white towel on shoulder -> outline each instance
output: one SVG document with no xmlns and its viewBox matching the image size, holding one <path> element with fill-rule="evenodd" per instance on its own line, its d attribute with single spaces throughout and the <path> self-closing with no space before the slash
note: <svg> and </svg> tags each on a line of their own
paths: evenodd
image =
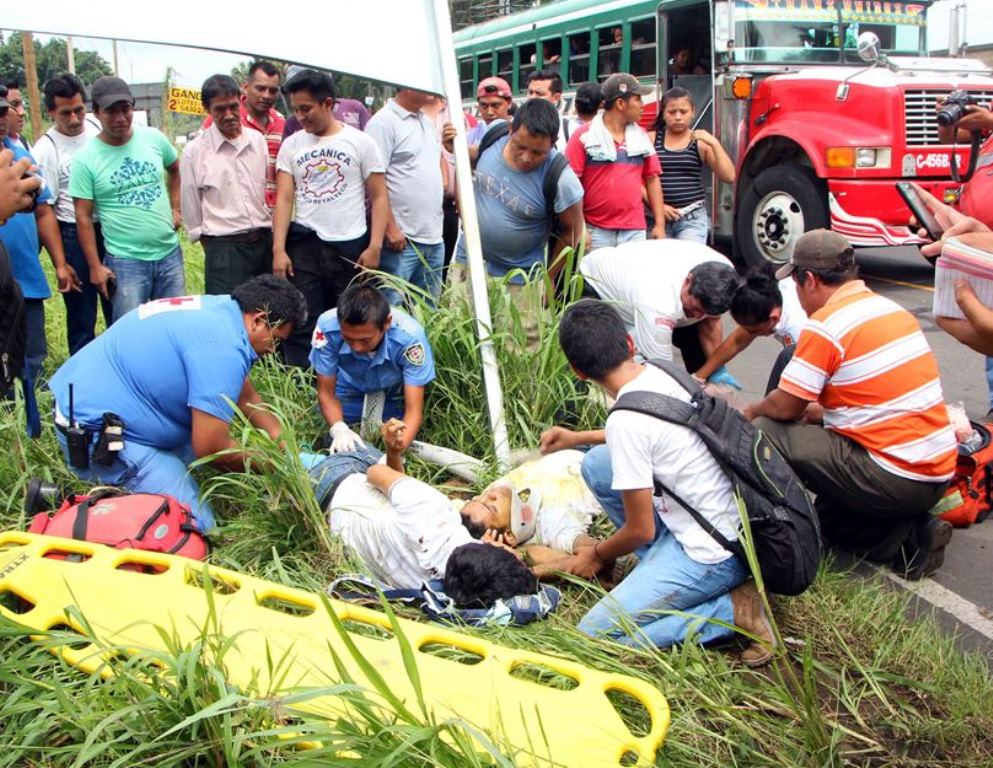
<svg viewBox="0 0 993 768">
<path fill-rule="evenodd" d="M 603 112 L 599 112 L 591 122 L 588 130 L 580 139 L 585 147 L 587 156 L 593 160 L 608 162 L 614 162 L 617 158 L 616 146 L 613 137 L 603 121 Z M 628 157 L 647 155 L 655 151 L 646 132 L 638 124 L 628 124 L 625 129 L 624 143 Z"/>
</svg>

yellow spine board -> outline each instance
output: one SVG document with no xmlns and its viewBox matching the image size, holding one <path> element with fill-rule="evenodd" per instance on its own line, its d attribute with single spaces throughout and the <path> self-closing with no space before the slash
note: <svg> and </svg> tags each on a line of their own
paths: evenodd
<svg viewBox="0 0 993 768">
<path fill-rule="evenodd" d="M 411 712 L 419 712 L 418 700 L 388 617 L 382 613 L 184 558 L 132 550 L 115 550 L 100 545 L 26 533 L 0 533 L 0 599 L 11 593 L 20 599 L 21 613 L 0 606 L 0 615 L 39 632 L 68 624 L 81 628 L 69 614 L 74 605 L 100 644 L 117 648 L 167 650 L 160 631 L 187 647 L 202 639 L 205 629 L 230 639 L 231 647 L 222 660 L 229 682 L 244 691 L 270 696 L 342 683 L 332 656 L 332 649 L 357 684 L 370 691 L 370 700 L 388 708 L 355 660 L 325 607 L 326 600 L 359 652 Z M 670 717 L 667 701 L 656 688 L 631 676 L 602 673 L 568 660 L 502 646 L 437 625 L 398 619 L 403 634 L 413 649 L 427 714 L 435 722 L 457 717 L 485 732 L 496 744 L 512 747 L 517 765 L 605 768 L 637 755 L 640 764 L 652 763 L 668 729 Z M 639 737 L 631 733 L 606 695 L 609 690 L 633 696 L 650 713 L 649 733 Z M 295 705 L 296 709 L 332 720 L 349 715 L 345 701 L 326 694 Z M 70 663 L 90 673 L 106 666 L 98 648 L 61 648 L 61 655 Z M 572 690 L 561 690 L 510 674 L 523 666 L 563 676 L 576 682 Z M 279 680 L 270 679 L 266 659 L 284 659 L 275 672 Z M 157 574 L 128 569 L 128 564 L 156 567 Z M 202 585 L 207 573 L 213 586 L 209 595 Z M 59 559 L 66 552 L 82 562 Z M 438 648 L 448 649 L 448 658 L 435 654 Z M 381 637 L 370 636 L 361 629 L 376 631 Z"/>
</svg>

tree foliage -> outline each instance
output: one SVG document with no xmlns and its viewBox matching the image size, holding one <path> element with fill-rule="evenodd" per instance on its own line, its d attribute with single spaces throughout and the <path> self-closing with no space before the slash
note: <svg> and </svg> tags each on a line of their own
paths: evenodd
<svg viewBox="0 0 993 768">
<path fill-rule="evenodd" d="M 37 74 L 40 85 L 59 74 L 68 71 L 67 45 L 65 39 L 54 37 L 43 43 L 36 39 L 34 41 Z M 0 78 L 25 84 L 25 76 L 22 41 L 22 33 L 16 32 L 6 37 L 0 37 Z M 112 67 L 97 51 L 74 49 L 76 73 L 82 80 L 88 86 L 101 76 L 112 74 Z"/>
</svg>

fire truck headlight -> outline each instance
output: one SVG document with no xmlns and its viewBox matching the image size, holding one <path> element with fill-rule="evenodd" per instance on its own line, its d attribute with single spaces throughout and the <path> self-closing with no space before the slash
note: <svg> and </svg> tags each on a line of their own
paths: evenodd
<svg viewBox="0 0 993 768">
<path fill-rule="evenodd" d="M 876 150 L 873 148 L 858 148 L 856 152 L 856 166 L 862 168 L 874 167 L 876 162 Z"/>
<path fill-rule="evenodd" d="M 856 168 L 860 169 L 879 168 L 889 168 L 891 163 L 891 147 L 829 147 L 826 151 L 826 165 L 830 168 Z"/>
<path fill-rule="evenodd" d="M 873 148 L 856 148 L 856 168 L 888 168 L 891 164 L 891 149 L 888 147 L 877 147 Z"/>
</svg>

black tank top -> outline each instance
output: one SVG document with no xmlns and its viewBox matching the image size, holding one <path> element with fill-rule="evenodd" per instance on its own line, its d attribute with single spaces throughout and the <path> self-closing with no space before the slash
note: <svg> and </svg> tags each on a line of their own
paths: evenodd
<svg viewBox="0 0 993 768">
<path fill-rule="evenodd" d="M 692 139 L 685 149 L 677 150 L 670 150 L 665 147 L 665 129 L 657 131 L 655 141 L 655 150 L 662 167 L 661 183 L 665 204 L 678 208 L 682 208 L 695 202 L 706 199 L 701 177 L 702 163 L 696 140 Z"/>
</svg>

